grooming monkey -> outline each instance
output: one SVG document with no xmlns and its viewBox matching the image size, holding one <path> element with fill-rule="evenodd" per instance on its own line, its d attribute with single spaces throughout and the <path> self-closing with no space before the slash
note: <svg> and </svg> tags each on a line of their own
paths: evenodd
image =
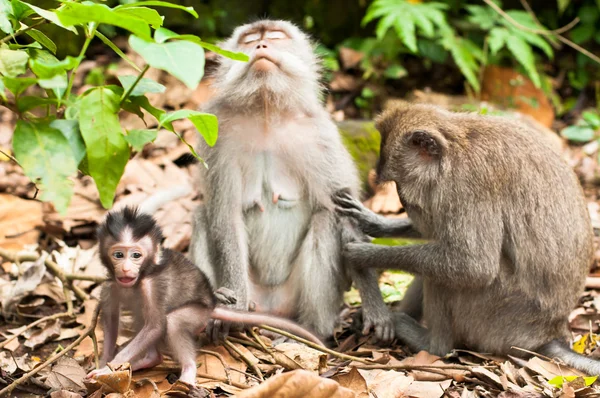
<svg viewBox="0 0 600 398">
<path fill-rule="evenodd" d="M 418 316 L 422 307 L 427 330 L 406 313 L 395 314 L 396 335 L 413 350 L 425 350 L 442 356 L 454 348 L 466 347 L 483 352 L 519 355 L 522 351 L 510 350 L 514 346 L 561 359 L 567 364 L 590 374 L 600 374 L 600 362 L 572 352 L 567 343 L 569 336 L 568 316 L 584 287 L 584 282 L 592 260 L 592 229 L 582 190 L 574 173 L 538 131 L 518 122 L 496 117 L 447 112 L 431 106 L 415 105 L 388 110 L 376 122 L 382 138 L 378 176 L 383 181 L 395 181 L 401 201 L 416 229 L 431 242 L 420 245 L 386 247 L 363 243 L 349 243 L 343 254 L 349 266 L 360 268 L 391 268 L 405 270 L 418 276 L 406 304 Z M 355 219 L 363 230 L 374 237 L 404 233 L 411 221 L 387 219 L 372 213 L 345 192 L 340 192 L 335 199 L 341 213 Z"/>
<path fill-rule="evenodd" d="M 106 365 L 109 361 L 114 367 L 129 361 L 133 370 L 155 366 L 162 361 L 161 349 L 167 344 L 174 358 L 182 365 L 181 381 L 194 385 L 196 375 L 195 334 L 205 327 L 210 317 L 230 322 L 255 325 L 266 324 L 287 330 L 321 345 L 320 339 L 291 321 L 267 315 L 237 311 L 216 307 L 217 299 L 208 280 L 201 270 L 182 254 L 162 247 L 162 231 L 151 215 L 139 212 L 136 208 L 125 207 L 121 210 L 110 212 L 98 230 L 100 259 L 111 275 L 102 290 L 101 303 L 105 339 L 102 360 L 103 368 L 90 372 L 88 378 L 111 371 Z M 116 344 L 121 306 L 130 309 L 134 317 L 136 335 L 117 355 Z"/>
<path fill-rule="evenodd" d="M 219 139 L 213 148 L 201 143 L 199 150 L 206 158 L 209 169 L 200 168 L 205 203 L 196 210 L 190 251 L 193 261 L 203 269 L 215 287 L 226 287 L 237 294 L 237 308 L 246 310 L 252 301 L 260 311 L 295 319 L 324 338 L 332 335 L 345 292 L 353 279 L 361 293 L 364 311 L 364 333 L 374 327 L 376 338 L 386 342 L 393 340 L 393 325 L 390 312 L 383 302 L 373 270 L 350 270 L 342 268 L 341 251 L 343 242 L 342 225 L 349 221 L 337 218 L 331 198 L 338 189 L 349 187 L 353 195 L 357 194 L 359 182 L 351 157 L 342 144 L 338 131 L 320 101 L 319 66 L 311 44 L 304 33 L 288 22 L 265 20 L 238 27 L 222 47 L 228 50 L 245 52 L 251 59 L 247 64 L 222 58 L 215 77 L 216 95 L 203 109 L 218 116 L 220 126 Z M 213 335 L 226 334 L 229 326 L 215 321 Z"/>
</svg>

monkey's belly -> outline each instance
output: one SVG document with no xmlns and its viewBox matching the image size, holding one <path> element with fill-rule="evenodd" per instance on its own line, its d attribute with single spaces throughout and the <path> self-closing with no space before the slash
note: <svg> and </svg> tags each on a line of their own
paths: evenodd
<svg viewBox="0 0 600 398">
<path fill-rule="evenodd" d="M 306 233 L 310 216 L 310 209 L 307 202 L 300 200 L 290 205 L 290 201 L 276 204 L 269 202 L 265 203 L 264 210 L 254 209 L 246 213 L 245 221 L 248 243 L 248 251 L 250 267 L 250 280 L 259 286 L 268 287 L 275 287 L 284 283 L 288 278 L 293 268 L 293 264 Z"/>
</svg>

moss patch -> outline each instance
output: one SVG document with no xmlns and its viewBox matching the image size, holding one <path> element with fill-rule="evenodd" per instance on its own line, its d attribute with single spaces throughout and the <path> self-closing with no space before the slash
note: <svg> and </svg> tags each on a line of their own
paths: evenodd
<svg viewBox="0 0 600 398">
<path fill-rule="evenodd" d="M 360 178 L 364 185 L 363 188 L 367 188 L 367 178 L 369 171 L 375 167 L 379 155 L 380 143 L 380 137 L 379 133 L 375 128 L 373 121 L 347 121 L 338 124 L 339 131 L 342 137 L 342 141 L 354 160 L 358 170 Z"/>
</svg>

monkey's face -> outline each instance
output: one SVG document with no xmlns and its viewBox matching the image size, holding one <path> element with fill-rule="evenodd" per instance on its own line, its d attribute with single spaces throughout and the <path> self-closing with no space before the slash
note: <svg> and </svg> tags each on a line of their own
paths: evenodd
<svg viewBox="0 0 600 398">
<path fill-rule="evenodd" d="M 233 95 L 245 97 L 262 89 L 266 89 L 273 93 L 289 96 L 307 89 L 315 91 L 318 87 L 318 63 L 311 44 L 304 33 L 291 23 L 283 21 L 272 21 L 266 20 L 242 26 L 236 29 L 230 39 L 223 43 L 222 47 L 231 51 L 238 51 L 247 54 L 250 59 L 247 63 L 225 59 L 220 60 L 221 64 L 218 71 L 220 89 Z"/>
<path fill-rule="evenodd" d="M 109 247 L 108 251 L 114 272 L 114 276 L 117 283 L 124 287 L 129 287 L 134 286 L 138 279 L 143 265 L 151 253 L 152 243 L 149 237 L 145 237 L 137 241 L 125 241 L 117 242 Z"/>
</svg>

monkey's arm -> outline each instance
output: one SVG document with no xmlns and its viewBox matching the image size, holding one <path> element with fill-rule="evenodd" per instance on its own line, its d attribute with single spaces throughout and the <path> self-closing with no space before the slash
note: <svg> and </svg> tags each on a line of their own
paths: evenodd
<svg viewBox="0 0 600 398">
<path fill-rule="evenodd" d="M 413 236 L 414 232 L 412 223 L 410 219 L 392 219 L 381 216 L 373 212 L 365 207 L 346 190 L 339 190 L 333 195 L 333 200 L 336 205 L 336 211 L 340 214 L 356 220 L 358 227 L 363 232 L 372 237 L 401 236 Z"/>
<path fill-rule="evenodd" d="M 444 230 L 436 241 L 420 245 L 398 246 L 391 247 L 364 243 L 351 243 L 345 246 L 344 257 L 350 266 L 361 268 L 383 268 L 400 269 L 417 275 L 421 275 L 430 280 L 446 286 L 461 287 L 485 287 L 499 274 L 502 240 L 502 229 L 500 225 L 496 225 L 490 220 L 481 219 L 484 215 L 480 219 L 468 217 L 465 218 L 479 221 L 469 225 L 460 225 L 460 218 L 445 217 L 439 222 L 447 222 Z"/>
<path fill-rule="evenodd" d="M 156 291 L 156 287 L 151 279 L 145 278 L 140 283 L 140 289 L 142 296 L 141 300 L 143 300 L 138 311 L 142 311 L 144 322 L 144 326 L 122 351 L 120 351 L 111 363 L 114 367 L 127 362 L 131 363 L 133 359 L 144 353 L 156 345 L 166 332 L 166 315 L 161 298 L 162 296 L 160 291 Z"/>
<path fill-rule="evenodd" d="M 102 357 L 100 363 L 100 367 L 104 367 L 106 363 L 110 361 L 114 358 L 116 351 L 116 343 L 118 335 L 118 330 L 120 314 L 120 302 L 118 298 L 116 290 L 112 283 L 107 283 L 102 290 L 102 298 L 101 302 L 104 340 Z"/>
</svg>

